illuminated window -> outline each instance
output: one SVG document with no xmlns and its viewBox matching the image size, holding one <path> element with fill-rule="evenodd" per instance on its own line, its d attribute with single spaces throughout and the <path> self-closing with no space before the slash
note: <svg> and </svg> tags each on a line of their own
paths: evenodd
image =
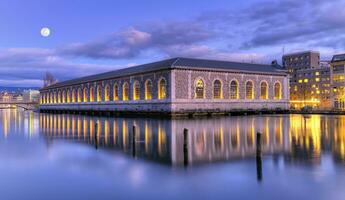
<svg viewBox="0 0 345 200">
<path fill-rule="evenodd" d="M 166 83 L 165 79 L 161 79 L 159 82 L 158 87 L 158 99 L 165 99 L 166 97 Z"/>
<path fill-rule="evenodd" d="M 308 79 L 304 79 L 304 83 L 308 83 L 309 80 Z"/>
<path fill-rule="evenodd" d="M 246 99 L 250 99 L 250 100 L 254 99 L 254 98 L 253 82 L 252 81 L 248 81 L 246 84 Z"/>
<path fill-rule="evenodd" d="M 133 85 L 133 100 L 140 100 L 140 85 L 138 81 L 135 81 Z"/>
<path fill-rule="evenodd" d="M 102 100 L 102 92 L 101 87 L 102 86 L 98 85 L 96 90 L 97 98 L 97 102 L 101 102 Z"/>
<path fill-rule="evenodd" d="M 67 95 L 67 103 L 70 103 L 71 101 L 71 96 L 69 88 L 67 91 L 66 97 Z"/>
<path fill-rule="evenodd" d="M 87 90 L 86 86 L 83 91 L 83 102 L 88 102 Z"/>
<path fill-rule="evenodd" d="M 90 87 L 90 95 L 89 93 L 90 98 L 90 102 L 94 102 L 95 101 L 94 96 L 94 87 Z"/>
<path fill-rule="evenodd" d="M 61 93 L 62 92 L 58 91 L 58 103 L 61 103 Z"/>
<path fill-rule="evenodd" d="M 204 97 L 204 83 L 202 79 L 198 79 L 196 82 L 195 93 L 195 98 L 199 99 L 203 99 Z"/>
<path fill-rule="evenodd" d="M 82 90 L 80 87 L 78 90 L 78 102 L 82 102 Z"/>
<path fill-rule="evenodd" d="M 54 92 L 54 103 L 57 103 L 57 94 L 58 93 Z"/>
<path fill-rule="evenodd" d="M 118 101 L 119 99 L 119 91 L 118 86 L 116 83 L 113 88 L 113 101 Z"/>
<path fill-rule="evenodd" d="M 222 97 L 222 85 L 220 80 L 215 80 L 213 86 L 213 93 L 214 99 L 221 99 Z"/>
<path fill-rule="evenodd" d="M 123 84 L 122 93 L 123 93 L 122 97 L 123 95 L 122 100 L 124 101 L 128 101 L 129 99 L 129 86 L 127 82 Z"/>
<path fill-rule="evenodd" d="M 262 82 L 260 86 L 260 98 L 263 99 L 268 99 L 268 84 L 266 82 Z"/>
<path fill-rule="evenodd" d="M 281 91 L 281 84 L 278 82 L 274 84 L 274 99 L 279 100 L 282 98 Z"/>
<path fill-rule="evenodd" d="M 315 74 L 316 76 L 320 75 L 320 72 L 315 72 Z"/>
<path fill-rule="evenodd" d="M 76 101 L 76 90 L 74 89 L 72 89 L 72 103 L 75 103 Z"/>
<path fill-rule="evenodd" d="M 107 102 L 110 100 L 110 86 L 108 85 L 105 86 L 104 97 L 104 101 Z"/>
<path fill-rule="evenodd" d="M 333 81 L 336 82 L 341 82 L 345 80 L 345 79 L 344 75 L 342 75 L 334 74 L 333 77 Z"/>
<path fill-rule="evenodd" d="M 65 103 L 65 98 L 66 94 L 65 96 L 65 90 L 62 90 L 61 95 L 61 103 Z"/>
<path fill-rule="evenodd" d="M 145 99 L 147 100 L 151 100 L 152 98 L 152 84 L 151 80 L 147 80 L 145 84 Z"/>
<path fill-rule="evenodd" d="M 301 83 L 304 81 L 300 79 L 298 82 Z"/>
<path fill-rule="evenodd" d="M 231 81 L 230 86 L 230 99 L 238 99 L 239 96 L 238 91 L 238 85 L 237 81 Z"/>
<path fill-rule="evenodd" d="M 320 81 L 320 78 L 315 78 L 315 81 L 318 82 Z"/>
<path fill-rule="evenodd" d="M 294 86 L 294 91 L 298 91 L 298 87 L 296 86 Z"/>
</svg>

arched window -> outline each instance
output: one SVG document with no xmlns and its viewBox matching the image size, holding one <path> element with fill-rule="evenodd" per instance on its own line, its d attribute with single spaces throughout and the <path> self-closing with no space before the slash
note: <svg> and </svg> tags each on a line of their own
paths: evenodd
<svg viewBox="0 0 345 200">
<path fill-rule="evenodd" d="M 69 88 L 67 91 L 66 97 L 67 95 L 67 103 L 70 103 L 71 101 L 71 96 Z"/>
<path fill-rule="evenodd" d="M 82 89 L 80 88 L 78 88 L 78 94 L 77 92 L 78 98 L 78 102 L 82 102 Z"/>
<path fill-rule="evenodd" d="M 263 81 L 262 83 L 261 81 L 260 88 L 260 99 L 264 99 L 264 100 L 268 99 L 268 86 L 267 82 Z"/>
<path fill-rule="evenodd" d="M 83 102 L 88 102 L 87 90 L 86 86 L 83 90 Z"/>
<path fill-rule="evenodd" d="M 66 103 L 66 92 L 64 89 L 62 92 L 62 103 Z"/>
<path fill-rule="evenodd" d="M 77 92 L 74 88 L 72 91 L 72 102 L 74 103 L 78 100 L 76 99 L 77 97 Z"/>
<path fill-rule="evenodd" d="M 151 80 L 147 80 L 145 84 L 145 99 L 147 100 L 151 100 L 152 98 L 152 84 Z"/>
<path fill-rule="evenodd" d="M 58 103 L 61 103 L 61 91 L 58 91 Z"/>
<path fill-rule="evenodd" d="M 166 97 L 166 81 L 165 79 L 161 79 L 158 84 L 158 99 L 165 99 Z"/>
<path fill-rule="evenodd" d="M 274 99 L 279 100 L 282 98 L 281 91 L 281 84 L 278 82 L 277 81 L 274 85 Z"/>
<path fill-rule="evenodd" d="M 140 85 L 138 81 L 135 81 L 133 85 L 133 100 L 140 100 Z"/>
<path fill-rule="evenodd" d="M 238 87 L 238 82 L 234 80 L 232 82 L 231 80 L 230 87 L 230 99 L 237 99 L 239 98 Z"/>
<path fill-rule="evenodd" d="M 222 85 L 220 80 L 215 80 L 213 86 L 213 93 L 214 99 L 221 99 L 222 97 Z"/>
<path fill-rule="evenodd" d="M 110 100 L 110 86 L 108 85 L 105 86 L 104 97 L 104 101 L 107 102 Z"/>
<path fill-rule="evenodd" d="M 98 85 L 96 90 L 97 94 L 96 92 L 97 96 L 97 102 L 101 102 L 102 100 L 102 94 L 101 87 L 102 86 Z"/>
<path fill-rule="evenodd" d="M 119 99 L 119 91 L 118 86 L 116 83 L 113 88 L 113 101 L 118 101 Z"/>
<path fill-rule="evenodd" d="M 200 79 L 196 81 L 195 92 L 195 98 L 199 99 L 203 99 L 204 97 L 204 83 L 202 79 Z"/>
<path fill-rule="evenodd" d="M 122 97 L 123 95 L 122 100 L 124 101 L 128 101 L 129 99 L 129 87 L 127 82 L 123 84 L 122 93 L 123 93 Z"/>
<path fill-rule="evenodd" d="M 246 99 L 250 99 L 250 100 L 254 99 L 254 98 L 253 82 L 252 81 L 248 81 L 246 84 Z"/>
<path fill-rule="evenodd" d="M 95 101 L 94 96 L 94 87 L 92 86 L 91 85 L 89 94 L 90 100 L 90 102 L 94 102 Z"/>
<path fill-rule="evenodd" d="M 53 103 L 57 103 L 57 92 L 52 93 L 54 94 L 54 96 Z"/>
</svg>

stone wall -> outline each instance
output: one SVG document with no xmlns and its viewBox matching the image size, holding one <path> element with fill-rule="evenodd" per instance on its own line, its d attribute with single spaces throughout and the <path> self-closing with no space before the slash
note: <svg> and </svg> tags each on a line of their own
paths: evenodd
<svg viewBox="0 0 345 200">
<path fill-rule="evenodd" d="M 188 112 L 230 112 L 233 110 L 271 110 L 280 109 L 285 110 L 289 108 L 288 80 L 287 76 L 278 75 L 280 76 L 246 73 L 240 73 L 220 72 L 201 70 L 190 70 L 174 69 L 154 72 L 107 80 L 98 81 L 47 90 L 41 90 L 42 96 L 40 108 L 43 110 L 70 110 L 93 111 L 115 111 L 146 112 L 171 112 L 175 113 Z M 87 101 L 75 102 L 57 101 L 46 103 L 47 94 L 54 94 L 56 100 L 59 92 L 76 90 L 80 89 L 84 91 L 85 87 L 87 92 Z M 195 99 L 195 83 L 198 79 L 202 79 L 204 83 L 205 95 L 205 99 Z M 254 82 L 254 100 L 245 99 L 245 85 L 248 80 Z M 222 84 L 222 99 L 213 99 L 213 84 L 215 80 L 219 80 Z M 239 88 L 239 99 L 230 99 L 230 81 L 237 80 Z M 164 99 L 158 99 L 158 82 L 162 79 L 166 79 L 166 91 L 167 97 Z M 264 100 L 260 99 L 260 83 L 265 80 L 268 84 L 268 99 Z M 152 100 L 145 100 L 145 82 L 151 80 L 153 85 L 152 92 Z M 133 85 L 137 80 L 140 85 L 140 100 L 133 100 Z M 124 83 L 129 83 L 129 101 L 122 101 L 122 87 Z M 280 82 L 282 95 L 281 99 L 274 99 L 274 83 Z M 113 88 L 116 83 L 119 87 L 119 100 L 115 101 L 113 98 Z M 102 102 L 96 102 L 98 85 L 101 88 Z M 92 86 L 94 89 L 94 96 L 95 102 L 90 102 L 90 96 L 89 91 Z M 110 87 L 109 101 L 105 101 L 105 91 L 106 86 Z"/>
</svg>

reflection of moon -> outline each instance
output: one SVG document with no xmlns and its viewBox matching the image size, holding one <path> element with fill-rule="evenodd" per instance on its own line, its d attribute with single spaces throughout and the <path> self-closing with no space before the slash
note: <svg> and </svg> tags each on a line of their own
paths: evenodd
<svg viewBox="0 0 345 200">
<path fill-rule="evenodd" d="M 44 37 L 48 37 L 50 34 L 50 29 L 46 27 L 45 27 L 41 29 L 41 35 Z"/>
</svg>

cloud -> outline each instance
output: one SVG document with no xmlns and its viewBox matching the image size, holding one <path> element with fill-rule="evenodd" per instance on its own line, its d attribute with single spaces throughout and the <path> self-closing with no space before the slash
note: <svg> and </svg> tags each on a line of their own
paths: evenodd
<svg viewBox="0 0 345 200">
<path fill-rule="evenodd" d="M 8 81 L 7 85 L 37 86 L 42 86 L 42 76 L 48 71 L 52 72 L 59 80 L 64 80 L 86 75 L 108 71 L 120 66 L 117 66 L 82 63 L 74 63 L 71 61 L 66 59 L 60 55 L 54 50 L 50 49 L 30 48 L 12 48 L 8 49 L 0 49 L 0 85 L 6 85 L 6 80 Z"/>
<path fill-rule="evenodd" d="M 171 57 L 176 55 L 170 53 L 174 52 L 172 49 L 183 46 L 189 49 L 195 50 L 196 46 L 195 44 L 199 42 L 203 42 L 211 37 L 209 31 L 204 30 L 196 24 L 184 22 L 172 22 L 170 23 L 155 23 L 142 27 L 131 27 L 125 30 L 107 36 L 98 40 L 84 43 L 79 43 L 68 45 L 65 47 L 58 49 L 59 53 L 66 56 L 79 57 L 84 57 L 96 59 L 126 59 L 138 57 L 144 52 L 153 49 L 164 53 Z"/>
<path fill-rule="evenodd" d="M 144 60 L 161 59 L 171 57 L 191 57 L 238 61 L 262 63 L 268 63 L 274 59 L 280 60 L 283 46 L 287 51 L 304 50 L 320 50 L 322 55 L 329 59 L 332 54 L 342 52 L 345 48 L 345 8 L 345 0 L 334 0 L 330 1 L 316 0 L 266 0 L 252 3 L 243 8 L 232 8 L 220 10 L 212 10 L 201 13 L 197 17 L 176 21 L 156 21 L 125 28 L 90 41 L 80 41 L 53 49 L 35 48 L 18 48 L 0 49 L 0 84 L 5 83 L 7 79 L 10 83 L 19 84 L 18 80 L 24 80 L 23 85 L 30 84 L 37 86 L 44 73 L 50 70 L 59 80 L 64 80 L 91 74 L 107 71 L 126 66 L 119 66 L 117 61 L 131 63 Z"/>
</svg>

